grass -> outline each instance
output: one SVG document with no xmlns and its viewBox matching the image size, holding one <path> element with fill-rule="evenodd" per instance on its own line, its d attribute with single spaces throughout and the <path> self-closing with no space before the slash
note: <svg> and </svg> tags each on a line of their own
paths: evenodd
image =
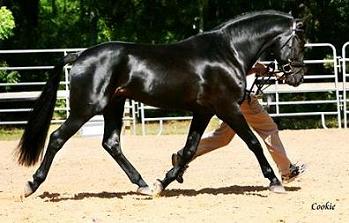
<svg viewBox="0 0 349 223">
<path fill-rule="evenodd" d="M 189 130 L 190 125 L 190 121 L 188 120 L 186 121 L 164 121 L 162 130 L 161 135 L 166 135 L 183 134 L 187 134 Z M 149 122 L 145 124 L 146 135 L 155 135 L 159 134 L 160 130 L 160 126 L 159 122 Z M 219 119 L 215 117 L 210 121 L 210 122 L 207 128 L 207 130 L 212 130 L 219 126 Z M 142 128 L 141 124 L 137 124 L 136 127 L 136 135 L 142 135 Z"/>
<path fill-rule="evenodd" d="M 322 128 L 321 121 L 317 119 L 313 120 L 308 118 L 309 119 L 301 119 L 297 120 L 293 119 L 283 119 L 282 122 L 278 123 L 280 129 L 301 129 L 318 128 Z M 189 119 L 188 121 L 164 121 L 163 125 L 163 129 L 160 135 L 188 134 L 190 123 Z M 0 127 L 0 140 L 19 140 L 23 132 L 23 128 L 7 127 Z M 158 135 L 160 128 L 159 122 L 147 122 L 145 127 L 146 135 Z M 211 131 L 218 127 L 220 122 L 218 118 L 214 116 L 211 120 L 206 130 L 207 131 Z M 337 120 L 334 118 L 327 118 L 326 123 L 327 127 L 332 128 L 337 128 Z M 136 126 L 136 135 L 142 135 L 142 128 L 141 124 L 137 123 Z M 59 125 L 55 124 L 50 126 L 49 132 L 53 131 L 59 127 Z M 132 130 L 126 132 L 126 134 L 132 134 Z"/>
<path fill-rule="evenodd" d="M 163 126 L 163 130 L 161 134 L 162 135 L 186 134 L 188 133 L 190 124 L 190 121 L 164 121 Z M 23 128 L 7 127 L 3 127 L 1 128 L 0 129 L 0 140 L 19 140 L 23 132 Z M 160 126 L 158 122 L 148 122 L 150 123 L 146 123 L 146 135 L 155 135 L 159 134 Z M 219 119 L 215 117 L 213 117 L 207 128 L 207 130 L 212 130 L 218 126 L 219 124 Z M 142 128 L 141 124 L 137 124 L 136 127 L 136 135 L 142 135 Z M 59 125 L 55 124 L 50 126 L 50 128 L 49 132 L 53 131 L 59 127 Z"/>
<path fill-rule="evenodd" d="M 21 136 L 23 132 L 23 129 L 11 127 L 7 127 L 5 128 L 0 128 L 0 140 L 16 140 L 20 139 Z"/>
</svg>

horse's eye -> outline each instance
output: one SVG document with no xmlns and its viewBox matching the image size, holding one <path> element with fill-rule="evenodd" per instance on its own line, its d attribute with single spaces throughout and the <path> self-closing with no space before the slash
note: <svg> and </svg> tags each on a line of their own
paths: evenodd
<svg viewBox="0 0 349 223">
<path fill-rule="evenodd" d="M 291 72 L 291 70 L 292 70 L 290 65 L 288 64 L 284 65 L 283 66 L 283 70 L 286 72 Z"/>
<path fill-rule="evenodd" d="M 297 22 L 296 27 L 298 29 L 302 29 L 304 26 L 303 22 Z"/>
</svg>

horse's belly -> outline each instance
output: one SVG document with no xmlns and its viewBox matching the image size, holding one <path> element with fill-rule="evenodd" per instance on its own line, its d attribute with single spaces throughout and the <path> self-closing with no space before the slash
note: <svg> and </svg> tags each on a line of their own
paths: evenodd
<svg viewBox="0 0 349 223">
<path fill-rule="evenodd" d="M 195 99 L 182 88 L 184 87 L 173 89 L 169 86 L 159 86 L 156 88 L 132 88 L 128 87 L 119 91 L 119 95 L 125 96 L 126 97 L 143 103 L 149 105 L 157 107 L 169 109 L 173 109 L 190 110 L 191 105 Z"/>
</svg>

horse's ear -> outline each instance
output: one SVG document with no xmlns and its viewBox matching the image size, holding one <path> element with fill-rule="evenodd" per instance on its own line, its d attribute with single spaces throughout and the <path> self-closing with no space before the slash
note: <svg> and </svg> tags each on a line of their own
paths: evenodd
<svg viewBox="0 0 349 223">
<path fill-rule="evenodd" d="M 312 14 L 308 7 L 304 4 L 302 3 L 298 5 L 297 10 L 295 10 L 297 13 L 297 15 L 292 15 L 296 18 L 298 18 L 297 21 L 296 28 L 299 29 L 305 30 L 306 26 L 306 24 L 308 24 L 312 17 Z"/>
<path fill-rule="evenodd" d="M 302 3 L 300 4 L 296 4 L 292 6 L 294 7 L 292 7 L 290 12 L 288 13 L 290 14 L 295 18 L 300 18 L 304 17 L 304 15 L 309 13 L 308 7 L 304 4 Z"/>
<path fill-rule="evenodd" d="M 308 7 L 305 4 L 301 3 L 298 7 L 298 13 L 297 17 L 302 19 L 303 24 L 306 24 L 309 20 L 311 17 L 312 16 L 310 11 Z"/>
</svg>

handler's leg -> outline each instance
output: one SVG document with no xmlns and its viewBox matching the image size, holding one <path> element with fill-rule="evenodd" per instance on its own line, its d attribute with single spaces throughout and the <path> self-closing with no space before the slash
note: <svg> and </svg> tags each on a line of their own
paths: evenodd
<svg viewBox="0 0 349 223">
<path fill-rule="evenodd" d="M 147 185 L 139 173 L 127 159 L 122 152 L 120 142 L 120 134 L 122 126 L 122 118 L 124 109 L 124 105 L 125 99 L 115 99 L 105 110 L 103 114 L 104 116 L 104 121 L 105 125 L 104 130 L 103 142 L 102 144 L 104 148 L 113 158 L 119 165 L 127 175 L 131 182 L 137 185 L 141 188 L 147 188 Z"/>
<path fill-rule="evenodd" d="M 203 155 L 207 153 L 222 147 L 226 145 L 231 141 L 235 134 L 235 132 L 224 122 L 222 122 L 220 126 L 220 127 L 204 136 L 203 137 L 200 141 L 196 152 L 190 162 L 199 156 Z M 172 165 L 174 166 L 179 162 L 183 155 L 183 148 L 176 153 L 172 154 Z M 178 183 L 183 183 L 184 181 L 183 177 L 184 171 L 188 168 L 188 164 L 179 174 L 176 179 Z"/>
<path fill-rule="evenodd" d="M 268 149 L 279 170 L 282 175 L 290 174 L 290 167 L 291 163 L 287 156 L 286 152 L 279 136 L 278 131 L 278 127 L 270 116 L 259 103 L 257 97 L 251 97 L 251 101 L 249 102 L 245 100 L 243 104 L 242 104 L 240 108 L 244 116 L 247 121 L 256 132 L 260 135 Z"/>
<path fill-rule="evenodd" d="M 263 153 L 263 150 L 258 140 L 249 127 L 244 117 L 240 111 L 238 103 L 235 103 L 231 105 L 226 104 L 217 108 L 217 116 L 227 123 L 239 136 L 248 146 L 250 150 L 254 153 L 260 165 L 264 177 L 269 179 L 270 183 L 270 190 L 274 192 L 285 192 L 285 191 L 280 182 L 277 178 L 266 158 Z"/>
<path fill-rule="evenodd" d="M 225 122 L 222 122 L 219 128 L 218 128 L 204 136 L 203 137 L 200 141 L 197 150 L 192 159 L 193 160 L 198 157 L 212 151 L 224 146 L 226 146 L 232 139 L 234 137 L 235 133 Z M 176 153 L 181 157 L 183 156 L 183 148 Z"/>
</svg>

